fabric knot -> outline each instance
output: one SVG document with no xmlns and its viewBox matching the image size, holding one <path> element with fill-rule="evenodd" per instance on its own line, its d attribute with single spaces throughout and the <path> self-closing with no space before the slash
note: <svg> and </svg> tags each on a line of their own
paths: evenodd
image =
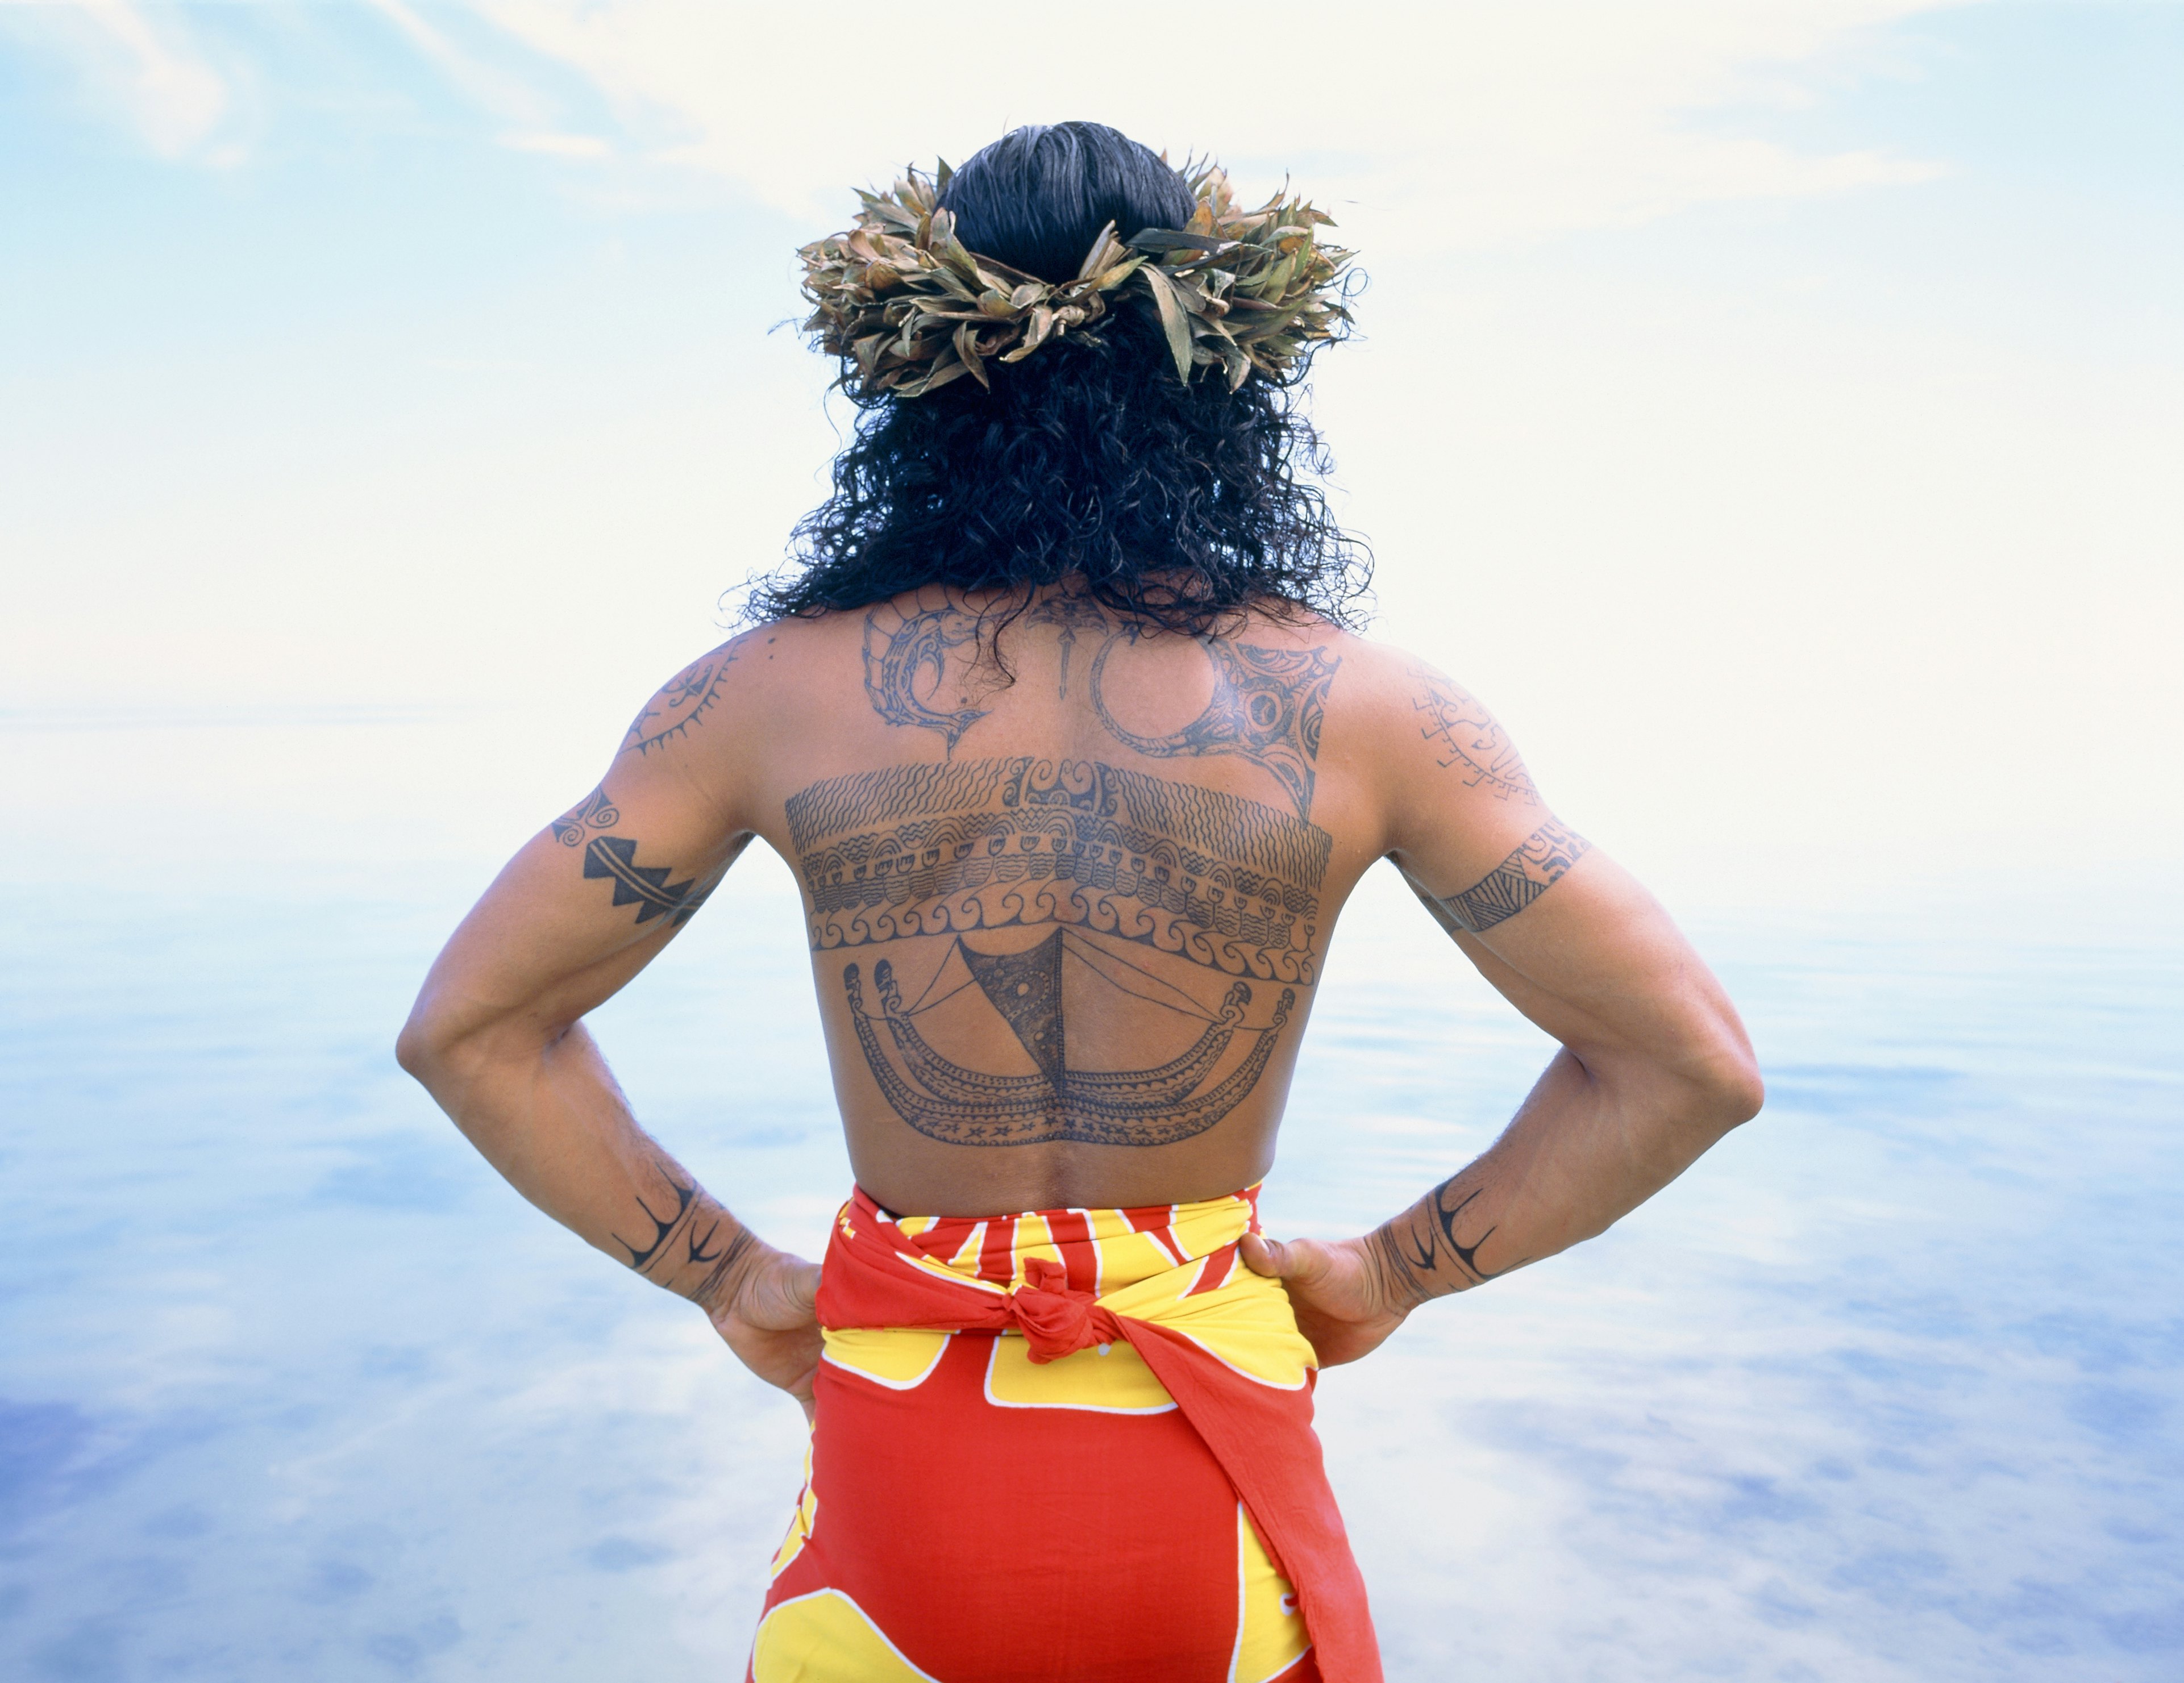
<svg viewBox="0 0 2184 1683">
<path fill-rule="evenodd" d="M 1029 1359 L 1035 1364 L 1047 1363 L 1085 1349 L 1116 1341 L 1123 1336 L 1120 1324 L 1112 1312 L 1099 1307 L 1093 1294 L 1067 1287 L 1066 1268 L 1044 1258 L 1032 1257 L 1025 1262 L 1026 1284 L 1011 1291 L 1006 1299 L 1009 1323 L 1021 1330 L 1028 1340 Z"/>
</svg>

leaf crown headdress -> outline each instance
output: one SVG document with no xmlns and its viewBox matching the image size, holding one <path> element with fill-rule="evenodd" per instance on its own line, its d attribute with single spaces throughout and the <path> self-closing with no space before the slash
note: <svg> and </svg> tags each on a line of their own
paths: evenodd
<svg viewBox="0 0 2184 1683">
<path fill-rule="evenodd" d="M 863 392 L 911 399 L 967 376 L 989 387 L 988 361 L 1017 362 L 1069 333 L 1097 343 L 1097 322 L 1130 292 L 1150 297 L 1180 379 L 1217 367 L 1233 391 L 1255 370 L 1279 380 L 1311 343 L 1338 338 L 1351 320 L 1340 279 L 1354 254 L 1315 237 L 1332 219 L 1295 194 L 1279 193 L 1255 211 L 1237 209 L 1227 175 L 1215 164 L 1185 168 L 1196 208 L 1183 230 L 1147 229 L 1121 241 L 1112 221 L 1100 232 L 1074 279 L 1055 284 L 967 249 L 956 237 L 954 215 L 936 203 L 953 172 L 944 160 L 931 178 L 913 168 L 887 192 L 859 192 L 863 206 L 852 228 L 802 248 L 803 293 L 815 308 L 805 327 L 822 351 L 852 360 Z"/>
</svg>

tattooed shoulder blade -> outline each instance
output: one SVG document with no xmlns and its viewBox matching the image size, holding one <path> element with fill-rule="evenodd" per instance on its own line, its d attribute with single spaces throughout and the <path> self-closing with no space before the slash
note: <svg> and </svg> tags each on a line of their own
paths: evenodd
<svg viewBox="0 0 2184 1683">
<path fill-rule="evenodd" d="M 1201 716 L 1177 731 L 1161 735 L 1139 735 L 1117 721 L 1107 705 L 1103 684 L 1107 663 L 1123 633 L 1109 637 L 1092 662 L 1089 678 L 1090 699 L 1104 726 L 1118 741 L 1150 757 L 1238 755 L 1261 767 L 1277 780 L 1302 819 L 1309 817 L 1327 696 L 1342 662 L 1321 649 L 1275 649 L 1214 638 L 1199 640 L 1213 669 L 1213 692 Z"/>
<path fill-rule="evenodd" d="M 1048 761 L 1022 756 L 893 767 L 817 783 L 788 799 L 786 816 L 797 863 L 811 900 L 811 944 L 817 950 L 1014 925 L 1072 924 L 1230 974 L 1309 985 L 1316 975 L 1323 883 L 1334 841 L 1330 834 L 1276 806 L 1095 761 Z"/>
<path fill-rule="evenodd" d="M 969 705 L 967 697 L 953 709 L 929 705 L 919 692 L 941 699 L 938 692 L 949 678 L 952 652 L 970 646 L 975 655 L 980 629 L 978 617 L 951 602 L 906 615 L 891 603 L 881 603 L 866 614 L 862 646 L 866 692 L 874 712 L 888 724 L 932 730 L 940 734 L 950 755 L 964 733 L 986 716 L 986 710 Z"/>
</svg>

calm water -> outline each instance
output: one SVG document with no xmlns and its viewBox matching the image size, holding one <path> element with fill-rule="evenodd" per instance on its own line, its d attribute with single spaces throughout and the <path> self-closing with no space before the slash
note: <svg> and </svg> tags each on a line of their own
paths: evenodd
<svg viewBox="0 0 2184 1683">
<path fill-rule="evenodd" d="M 1887 933 L 1760 917 L 1696 928 L 1745 1007 L 1773 1082 L 1769 1109 L 1638 1217 L 1582 1251 L 1422 1313 L 1381 1356 L 1325 1379 L 1322 1428 L 1397 1679 L 2155 1680 L 2184 1675 L 2180 1405 L 2184 962 L 2151 936 L 2095 949 L 2025 940 L 1997 915 L 1992 933 Z M 32 1679 L 576 1679 L 739 1674 L 766 1560 L 795 1486 L 801 1424 L 793 1407 L 744 1377 L 692 1310 L 644 1287 L 520 1203 L 390 1064 L 389 1041 L 423 966 L 477 878 L 471 869 L 319 893 L 75 886 L 8 889 L 0 1159 L 0 1675 Z M 1275 1229 L 1343 1233 L 1383 1218 L 1488 1140 L 1545 1057 L 1544 1043 L 1468 976 L 1385 883 L 1364 894 L 1336 949 L 1267 1206 Z M 718 1190 L 779 1241 L 815 1248 L 848 1175 L 832 1126 L 787 876 L 748 864 L 669 956 L 597 1023 L 642 1116 Z"/>
</svg>

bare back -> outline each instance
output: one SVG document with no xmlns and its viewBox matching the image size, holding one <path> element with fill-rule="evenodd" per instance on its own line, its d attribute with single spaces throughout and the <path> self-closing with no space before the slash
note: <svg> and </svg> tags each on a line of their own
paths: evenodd
<svg viewBox="0 0 2184 1683">
<path fill-rule="evenodd" d="M 933 588 L 864 610 L 760 627 L 716 651 L 662 689 L 638 720 L 605 784 L 616 823 L 603 832 L 571 813 L 594 859 L 642 891 L 653 857 L 635 810 L 688 789 L 779 851 L 799 878 L 837 1095 L 858 1181 L 889 1207 L 939 1213 L 1171 1201 L 1226 1193 L 1264 1175 L 1337 914 L 1363 870 L 1392 846 L 1385 729 L 1378 716 L 1401 660 L 1318 621 L 1251 616 L 1214 638 L 1149 633 L 1078 594 L 1049 591 L 1000 636 L 982 635 L 975 604 Z M 1474 730 L 1474 769 L 1505 783 L 1477 805 L 1483 830 L 1469 851 L 1489 867 L 1537 821 L 1514 754 L 1496 771 Z M 1429 707 L 1402 734 L 1428 748 L 1451 722 Z"/>
</svg>

